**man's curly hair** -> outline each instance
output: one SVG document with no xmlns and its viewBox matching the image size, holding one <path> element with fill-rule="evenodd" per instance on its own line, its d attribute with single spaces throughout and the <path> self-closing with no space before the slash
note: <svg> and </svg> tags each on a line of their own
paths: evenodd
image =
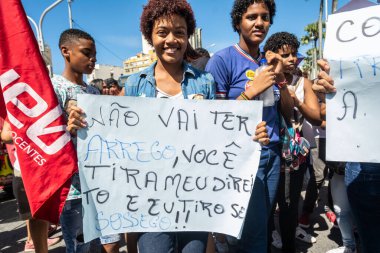
<svg viewBox="0 0 380 253">
<path fill-rule="evenodd" d="M 270 50 L 271 51 L 275 53 L 277 53 L 279 49 L 283 49 L 281 48 L 286 45 L 293 49 L 293 50 L 298 51 L 300 44 L 296 36 L 293 34 L 286 32 L 279 32 L 270 36 L 267 40 L 264 47 L 264 51 L 266 52 Z"/>
<path fill-rule="evenodd" d="M 152 45 L 152 33 L 154 26 L 155 21 L 163 17 L 169 17 L 176 14 L 184 18 L 186 22 L 187 26 L 187 35 L 190 36 L 193 34 L 196 26 L 196 22 L 194 16 L 193 10 L 189 4 L 186 0 L 149 0 L 148 4 L 144 6 L 142 15 L 140 19 L 140 29 L 143 35 L 148 42 Z"/>
<path fill-rule="evenodd" d="M 232 26 L 234 31 L 240 33 L 240 32 L 237 28 L 237 26 L 241 23 L 242 17 L 246 12 L 250 5 L 255 4 L 261 3 L 265 5 L 268 8 L 270 16 L 270 24 L 273 24 L 273 19 L 275 15 L 276 11 L 276 5 L 274 0 L 235 0 L 233 6 L 231 13 L 230 12 L 232 22 Z"/>
</svg>

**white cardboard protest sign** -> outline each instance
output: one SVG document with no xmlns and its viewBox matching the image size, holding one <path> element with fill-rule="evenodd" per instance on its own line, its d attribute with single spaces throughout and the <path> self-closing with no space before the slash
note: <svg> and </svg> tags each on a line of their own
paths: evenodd
<svg viewBox="0 0 380 253">
<path fill-rule="evenodd" d="M 347 161 L 380 163 L 380 150 L 378 146 L 378 134 L 380 130 L 380 49 L 379 45 L 380 39 L 380 5 L 347 12 L 340 13 L 329 16 L 325 45 L 324 57 L 329 60 L 331 68 L 331 75 L 337 90 L 336 94 L 327 95 L 327 104 L 326 159 L 330 161 Z"/>
<path fill-rule="evenodd" d="M 330 60 L 338 60 L 346 58 L 352 58 L 360 56 L 380 56 L 380 48 L 379 44 L 380 40 L 380 5 L 378 6 L 369 7 L 356 10 L 329 15 L 328 21 L 326 25 L 326 39 L 324 47 L 324 57 Z"/>
<path fill-rule="evenodd" d="M 86 119 L 89 127 L 78 132 L 78 159 L 82 193 L 84 232 L 85 242 L 100 236 L 128 232 L 191 231 L 213 231 L 239 237 L 242 227 L 258 166 L 260 157 L 260 145 L 252 140 L 254 131 L 262 116 L 262 101 L 235 101 L 181 100 L 125 97 L 78 95 L 78 104 L 86 113 Z"/>
</svg>

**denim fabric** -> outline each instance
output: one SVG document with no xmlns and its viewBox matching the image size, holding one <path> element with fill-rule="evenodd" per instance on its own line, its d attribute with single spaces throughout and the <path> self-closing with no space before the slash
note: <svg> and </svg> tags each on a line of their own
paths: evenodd
<svg viewBox="0 0 380 253">
<path fill-rule="evenodd" d="M 140 236 L 138 242 L 139 253 L 172 253 L 176 252 L 181 253 L 203 253 L 206 251 L 208 236 L 208 232 L 179 232 L 175 233 L 145 233 Z M 175 250 L 177 245 L 178 251 Z"/>
<path fill-rule="evenodd" d="M 254 185 L 253 190 L 246 214 L 245 221 L 241 237 L 238 243 L 238 252 L 243 253 L 267 253 L 267 236 L 268 222 L 278 186 L 280 175 L 280 152 L 278 146 L 273 149 L 262 149 L 259 166 Z"/>
<path fill-rule="evenodd" d="M 380 245 L 378 237 L 380 230 L 380 164 L 370 163 L 361 163 L 360 165 L 356 163 L 351 163 L 346 171 L 345 178 L 347 189 L 348 198 L 354 218 L 356 226 L 357 226 L 362 248 L 361 253 L 369 253 L 380 252 Z"/>
<path fill-rule="evenodd" d="M 181 83 L 182 92 L 185 99 L 190 99 L 192 95 L 202 95 L 204 99 L 215 99 L 215 84 L 214 79 L 209 73 L 198 70 L 193 67 L 185 62 L 183 64 L 184 71 L 184 75 L 183 79 Z M 140 72 L 130 76 L 125 84 L 125 96 L 150 97 L 156 97 L 156 84 L 154 76 L 154 70 L 157 63 L 151 64 L 151 66 Z"/>
<path fill-rule="evenodd" d="M 144 233 L 139 237 L 138 242 L 139 253 L 166 253 L 175 252 L 176 247 L 178 247 L 178 252 L 187 253 L 201 253 L 205 252 L 207 244 L 208 234 L 207 232 L 180 232 L 176 233 Z M 199 96 L 204 99 L 215 99 L 215 83 L 213 77 L 209 73 L 196 69 L 185 62 L 183 62 L 184 75 L 181 84 L 182 93 L 185 100 L 186 99 L 199 98 Z M 156 64 L 156 62 L 144 70 L 129 77 L 125 85 L 125 96 L 146 97 L 156 97 L 156 84 L 154 76 L 154 71 Z"/>
<path fill-rule="evenodd" d="M 108 244 L 118 242 L 120 241 L 120 234 L 115 234 L 111 235 L 102 236 L 98 239 L 100 239 L 100 243 L 103 245 L 104 244 Z"/>
<path fill-rule="evenodd" d="M 353 219 L 350 206 L 348 200 L 347 194 L 347 190 L 346 186 L 344 182 L 344 175 L 339 175 L 335 173 L 330 182 L 331 188 L 331 192 L 334 204 L 334 211 L 337 217 L 337 221 L 339 226 L 342 237 L 343 244 L 344 246 L 353 250 L 356 249 L 356 245 L 353 230 Z"/>
<path fill-rule="evenodd" d="M 66 246 L 66 253 L 82 253 L 89 252 L 90 243 L 85 243 L 77 241 L 77 237 L 82 235 L 83 233 L 82 208 L 81 199 L 77 199 L 71 200 L 66 201 L 65 205 L 61 214 L 60 219 L 61 227 L 63 236 Z"/>
</svg>

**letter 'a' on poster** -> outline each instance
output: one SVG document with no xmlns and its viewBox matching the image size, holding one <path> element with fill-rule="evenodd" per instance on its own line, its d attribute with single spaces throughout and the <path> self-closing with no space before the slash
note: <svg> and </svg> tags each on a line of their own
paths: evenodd
<svg viewBox="0 0 380 253">
<path fill-rule="evenodd" d="M 81 182 L 85 242 L 101 236 L 129 232 L 154 232 L 207 231 L 228 234 L 239 238 L 240 236 L 259 163 L 261 148 L 260 144 L 252 140 L 257 125 L 262 119 L 262 101 L 236 101 L 180 100 L 109 96 L 78 95 L 78 106 L 84 110 L 88 127 L 79 131 L 77 143 L 79 170 Z"/>
<path fill-rule="evenodd" d="M 380 49 L 379 45 L 380 37 L 380 5 L 356 10 L 330 15 L 327 24 L 324 57 L 329 60 L 331 70 L 330 74 L 334 80 L 334 84 L 337 89 L 337 93 L 327 95 L 327 105 L 326 154 L 326 161 L 344 161 L 361 162 L 380 163 L 380 150 L 378 146 L 378 134 L 380 130 L 380 101 L 379 97 L 380 91 Z"/>
</svg>

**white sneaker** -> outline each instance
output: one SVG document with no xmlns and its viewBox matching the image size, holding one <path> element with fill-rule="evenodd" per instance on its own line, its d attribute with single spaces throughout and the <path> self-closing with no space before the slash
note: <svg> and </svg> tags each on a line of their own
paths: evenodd
<svg viewBox="0 0 380 253">
<path fill-rule="evenodd" d="M 296 232 L 295 236 L 297 240 L 298 239 L 304 242 L 309 243 L 311 244 L 316 242 L 316 238 L 307 233 L 307 232 L 300 227 L 299 226 L 296 228 Z"/>
<path fill-rule="evenodd" d="M 272 233 L 272 240 L 273 238 L 272 244 L 275 248 L 280 249 L 282 249 L 282 241 L 281 237 L 277 231 L 275 229 Z"/>
<path fill-rule="evenodd" d="M 335 248 L 337 249 L 332 249 L 325 253 L 356 253 L 356 250 L 355 249 L 353 250 L 344 246 L 343 247 Z"/>
</svg>

